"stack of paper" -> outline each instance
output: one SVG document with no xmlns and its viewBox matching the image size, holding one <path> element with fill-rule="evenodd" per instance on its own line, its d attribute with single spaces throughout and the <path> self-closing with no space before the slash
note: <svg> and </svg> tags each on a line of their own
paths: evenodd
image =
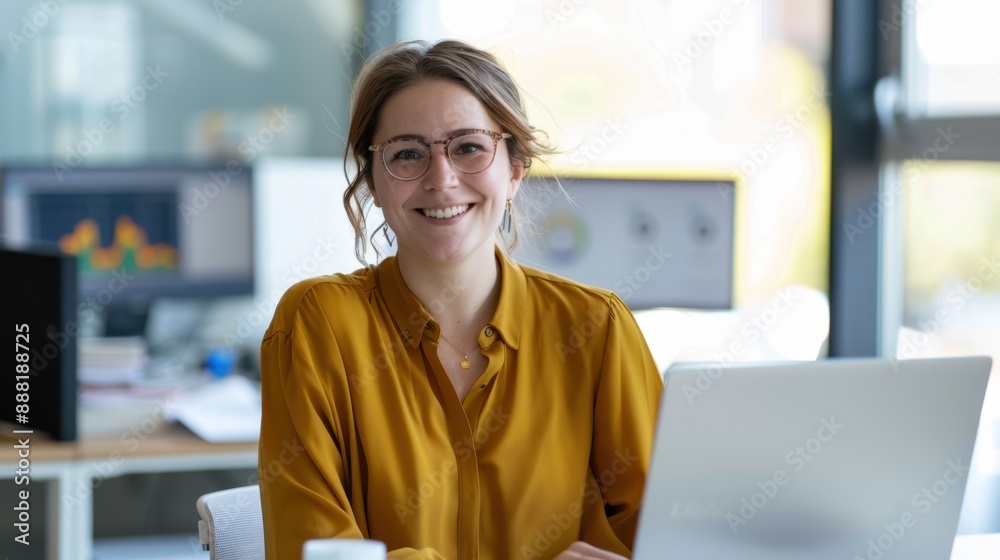
<svg viewBox="0 0 1000 560">
<path fill-rule="evenodd" d="M 110 337 L 108 338 L 87 338 L 79 340 L 78 379 L 80 384 L 107 384 L 126 383 L 143 378 L 148 362 L 147 342 L 141 337 Z"/>
<path fill-rule="evenodd" d="M 258 440 L 261 418 L 261 397 L 259 385 L 238 374 L 231 375 L 187 391 L 173 402 L 170 416 L 180 422 L 194 433 L 206 441 L 218 443 L 254 441 Z"/>
</svg>

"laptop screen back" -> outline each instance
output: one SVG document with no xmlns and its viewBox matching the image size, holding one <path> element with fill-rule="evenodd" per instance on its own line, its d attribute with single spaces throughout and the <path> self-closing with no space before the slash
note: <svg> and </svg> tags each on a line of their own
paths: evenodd
<svg viewBox="0 0 1000 560">
<path fill-rule="evenodd" d="M 892 560 L 917 558 L 947 560 L 953 543 L 990 367 L 990 358 L 972 357 L 905 361 L 851 360 L 737 365 L 723 371 L 704 369 L 697 365 L 676 366 L 668 370 L 634 554 L 635 559 L 675 558 Z"/>
</svg>

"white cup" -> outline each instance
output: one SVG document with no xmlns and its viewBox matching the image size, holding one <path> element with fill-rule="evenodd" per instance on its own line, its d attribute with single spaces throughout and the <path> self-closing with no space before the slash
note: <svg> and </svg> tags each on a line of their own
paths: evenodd
<svg viewBox="0 0 1000 560">
<path fill-rule="evenodd" d="M 303 548 L 303 560 L 386 560 L 387 551 L 384 543 L 374 540 L 352 539 L 325 538 L 305 541 Z"/>
</svg>

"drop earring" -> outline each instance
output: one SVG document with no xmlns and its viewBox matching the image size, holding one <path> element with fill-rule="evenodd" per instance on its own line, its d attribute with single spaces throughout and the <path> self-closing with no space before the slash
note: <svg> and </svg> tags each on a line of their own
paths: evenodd
<svg viewBox="0 0 1000 560">
<path fill-rule="evenodd" d="M 392 248 L 394 240 L 390 239 L 388 231 L 389 229 L 387 223 L 384 223 L 381 229 L 382 229 L 383 234 L 389 246 Z"/>
<path fill-rule="evenodd" d="M 510 234 L 511 228 L 512 217 L 511 212 L 511 203 L 508 199 L 505 206 L 500 228 L 504 233 Z"/>
</svg>

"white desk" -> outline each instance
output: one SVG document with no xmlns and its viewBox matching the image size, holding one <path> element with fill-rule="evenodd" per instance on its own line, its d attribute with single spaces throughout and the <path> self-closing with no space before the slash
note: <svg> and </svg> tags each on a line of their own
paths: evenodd
<svg viewBox="0 0 1000 560">
<path fill-rule="evenodd" d="M 257 464 L 257 443 L 208 444 L 183 428 L 165 423 L 141 442 L 123 442 L 120 437 L 84 438 L 75 442 L 50 442 L 32 436 L 30 451 L 30 482 L 35 483 L 45 481 L 51 483 L 46 504 L 31 503 L 32 525 L 43 522 L 48 526 L 47 555 L 48 560 L 77 560 L 91 558 L 93 548 L 93 489 L 96 481 L 130 474 L 145 473 L 164 473 L 255 468 Z M 0 478 L 13 478 L 17 465 L 17 456 L 12 441 L 5 432 L 0 443 Z M 31 485 L 17 489 L 38 488 Z"/>
<path fill-rule="evenodd" d="M 256 443 L 210 444 L 199 439 L 182 428 L 172 425 L 165 425 L 134 449 L 115 437 L 87 438 L 71 443 L 48 442 L 31 439 L 31 482 L 47 481 L 52 484 L 45 504 L 32 503 L 32 512 L 44 511 L 45 522 L 49 528 L 47 547 L 49 560 L 76 560 L 90 558 L 93 550 L 93 494 L 90 484 L 95 480 L 139 473 L 163 473 L 254 468 L 257 464 Z M 983 535 L 961 535 L 956 538 L 951 560 L 1000 560 L 1000 534 Z M 17 457 L 11 441 L 5 435 L 0 441 L 0 478 L 12 478 L 17 467 Z M 33 516 L 33 523 L 39 523 L 38 517 Z"/>
</svg>

